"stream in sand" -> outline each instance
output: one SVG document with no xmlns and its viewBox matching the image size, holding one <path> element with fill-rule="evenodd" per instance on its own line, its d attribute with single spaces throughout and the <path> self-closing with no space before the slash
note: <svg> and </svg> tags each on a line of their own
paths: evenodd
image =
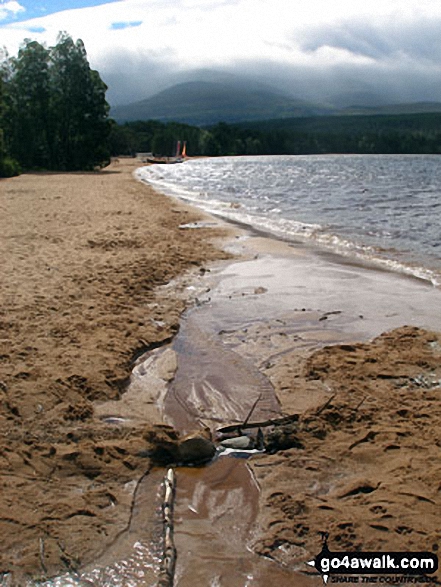
<svg viewBox="0 0 441 587">
<path fill-rule="evenodd" d="M 163 419 L 185 433 L 201 424 L 214 429 L 225 423 L 243 421 L 256 399 L 261 396 L 252 418 L 257 420 L 271 418 L 280 413 L 280 407 L 271 384 L 259 371 L 266 363 L 294 349 L 302 351 L 342 341 L 368 340 L 386 330 L 405 324 L 441 330 L 441 295 L 438 289 L 416 280 L 373 268 L 353 265 L 334 256 L 324 255 L 278 243 L 269 251 L 266 239 L 249 239 L 255 245 L 254 258 L 229 265 L 204 281 L 195 307 L 183 317 L 180 331 L 171 348 L 154 351 L 144 363 L 151 366 L 168 352 L 176 353 L 177 369 L 174 378 L 161 402 Z M 279 587 L 320 585 L 322 579 L 304 575 L 306 561 L 300 561 L 295 569 L 287 569 L 252 553 L 251 547 L 258 508 L 259 488 L 244 458 L 221 455 L 211 464 L 202 468 L 180 467 L 176 469 L 177 486 L 175 508 L 175 541 L 178 554 L 175 581 L 177 587 L 211 586 L 238 587 L 254 586 L 261 587 L 277 582 Z M 45 587 L 77 586 L 116 587 L 153 587 L 157 581 L 160 564 L 161 527 L 161 484 L 165 470 L 153 469 L 137 486 L 130 528 L 101 559 L 77 577 L 64 577 L 44 583 Z M 324 400 L 322 396 L 302 398 L 299 410 L 319 404 Z"/>
<path fill-rule="evenodd" d="M 277 243 L 278 255 L 265 253 L 247 261 L 231 264 L 218 275 L 217 285 L 198 299 L 198 307 L 186 314 L 174 344 L 178 359 L 178 369 L 164 402 L 165 419 L 180 430 L 190 431 L 198 420 L 213 430 L 224 423 L 243 422 L 256 399 L 260 398 L 252 417 L 256 422 L 280 415 L 280 406 L 270 382 L 258 369 L 277 357 L 295 349 L 302 351 L 344 341 L 366 340 L 405 323 L 434 328 L 441 327 L 441 291 L 420 281 L 373 268 L 353 265 L 335 256 L 312 254 L 305 250 L 295 250 L 282 243 Z M 303 560 L 293 569 L 284 569 L 250 552 L 258 506 L 259 491 L 245 460 L 221 456 L 217 462 L 203 469 L 179 469 L 176 505 L 176 544 L 178 552 L 176 584 L 182 587 L 198 585 L 244 587 L 248 585 L 263 587 L 276 582 L 282 587 L 322 584 L 320 579 L 302 574 L 308 568 Z M 324 395 L 303 398 L 299 410 L 321 404 Z M 255 245 L 265 247 L 270 243 L 256 238 Z"/>
</svg>

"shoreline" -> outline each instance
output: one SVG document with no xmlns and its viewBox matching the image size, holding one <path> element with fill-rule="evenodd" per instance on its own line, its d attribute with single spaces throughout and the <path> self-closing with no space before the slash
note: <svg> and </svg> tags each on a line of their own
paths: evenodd
<svg viewBox="0 0 441 587">
<path fill-rule="evenodd" d="M 333 230 L 319 224 L 315 224 L 313 220 L 303 223 L 288 213 L 283 216 L 277 213 L 274 217 L 257 213 L 245 196 L 245 203 L 234 198 L 234 188 L 232 188 L 231 197 L 227 194 L 207 197 L 204 191 L 198 191 L 191 181 L 192 171 L 183 172 L 184 186 L 188 181 L 188 187 L 180 186 L 172 174 L 170 184 L 167 179 L 167 174 L 155 177 L 154 168 L 150 168 L 153 176 L 149 177 L 149 170 L 144 174 L 141 169 L 138 174 L 142 181 L 150 182 L 152 186 L 159 191 L 202 209 L 215 216 L 223 219 L 228 223 L 253 230 L 266 234 L 271 238 L 279 238 L 298 243 L 312 250 L 319 250 L 345 258 L 352 262 L 365 264 L 425 280 L 438 288 L 440 284 L 440 269 L 436 257 L 430 260 L 430 251 L 426 250 L 425 256 L 419 251 L 390 242 L 387 238 L 375 244 L 354 234 L 345 236 L 345 231 Z M 199 189 L 210 189 L 210 181 L 206 183 L 202 182 Z M 259 191 L 259 183 L 253 187 Z M 302 202 L 296 203 L 300 210 Z M 214 194 L 217 186 L 213 185 Z M 210 165 L 207 169 L 210 175 Z M 198 169 L 202 173 L 204 168 Z"/>
<path fill-rule="evenodd" d="M 337 309 L 335 298 L 328 299 L 324 280 L 331 292 L 344 273 L 328 277 L 323 258 L 311 268 L 311 253 L 277 240 L 257 237 L 222 223 L 211 225 L 207 213 L 160 194 L 130 176 L 137 163 L 123 160 L 103 173 L 51 176 L 52 183 L 24 203 L 11 199 L 29 197 L 36 183 L 30 176 L 9 180 L 0 205 L 21 216 L 18 224 L 5 227 L 8 260 L 0 291 L 5 301 L 2 319 L 10 337 L 3 340 L 1 373 L 4 473 L 0 478 L 6 500 L 0 514 L 2 533 L 0 571 L 14 571 L 17 564 L 24 573 L 47 575 L 92 562 L 126 527 L 133 493 L 124 488 L 148 469 L 148 460 L 139 456 L 152 438 L 165 432 L 138 421 L 127 431 L 94 420 L 94 403 L 118 399 L 134 358 L 147 349 L 173 340 L 185 307 L 193 297 L 202 305 L 215 295 L 227 302 L 227 313 L 240 300 L 263 319 L 238 338 L 235 332 L 223 334 L 223 342 L 257 363 L 273 384 L 284 409 L 301 413 L 305 427 L 288 432 L 307 448 L 290 447 L 274 456 L 257 457 L 251 464 L 261 487 L 261 515 L 254 546 L 257 552 L 294 568 L 316 549 L 318 530 L 330 530 L 345 548 L 357 547 L 362 534 L 367 544 L 388 545 L 398 536 L 400 545 L 430 549 L 440 538 L 429 505 L 436 496 L 436 470 L 432 444 L 441 416 L 433 404 L 437 388 L 426 378 L 438 372 L 438 336 L 415 329 L 403 329 L 372 342 L 355 341 L 350 325 L 371 322 L 370 312 L 357 322 L 355 305 Z M 419 392 L 422 386 L 412 380 L 421 376 L 429 381 L 427 395 L 411 408 L 429 413 L 428 432 L 420 442 L 411 431 L 416 422 L 401 415 L 396 425 L 396 406 L 382 406 L 382 394 L 396 394 L 398 384 Z M 424 467 L 432 471 L 429 484 L 420 495 L 411 489 L 407 502 L 390 486 L 376 505 L 370 501 L 384 485 L 390 451 L 400 451 L 401 461 L 420 459 L 416 473 L 395 473 L 397 484 L 413 485 Z M 421 287 L 407 276 L 395 277 L 393 283 L 413 283 L 401 292 L 403 312 L 413 312 L 405 297 Z M 355 483 L 361 473 L 371 476 L 360 491 L 341 493 L 338 482 Z M 268 308 L 275 303 L 286 305 L 286 328 L 281 328 L 278 314 L 269 315 Z M 359 404 L 366 394 L 370 399 L 358 411 L 363 417 L 357 422 L 347 410 L 356 396 Z M 350 265 L 345 271 L 347 285 L 361 279 L 365 268 Z M 413 511 L 405 525 L 394 522 L 411 499 Z M 430 529 L 410 527 L 421 514 L 430 516 Z M 337 390 L 338 400 L 317 415 L 318 408 L 334 394 L 328 388 Z M 299 485 L 293 490 L 290 478 L 296 466 L 300 467 Z M 347 448 L 360 433 L 357 449 L 370 447 L 364 454 Z M 372 339 L 385 318 L 380 314 L 374 334 L 371 329 L 362 340 Z M 79 196 L 65 209 L 56 198 Z M 392 513 L 369 510 L 390 501 Z M 371 460 L 376 451 L 381 457 L 381 470 L 374 469 Z M 43 537 L 45 548 L 43 565 L 37 541 Z M 279 282 L 277 271 L 298 279 Z M 388 279 L 380 296 L 392 297 Z M 228 252 L 209 243 L 221 238 Z M 320 281 L 304 282 L 315 270 Z M 354 465 L 360 454 L 367 471 Z M 196 222 L 203 226 L 196 229 L 179 227 Z M 388 316 L 392 330 L 400 317 Z M 371 365 L 379 365 L 379 373 L 388 377 L 377 377 Z M 314 288 L 327 295 L 312 298 Z M 329 463 L 342 463 L 336 474 Z M 358 369 L 358 382 L 348 365 Z M 366 427 L 369 440 L 359 440 Z M 242 305 L 235 312 L 244 320 Z M 381 429 L 374 420 L 381 413 Z M 335 427 L 335 414 L 343 414 Z M 212 271 L 212 262 L 223 261 Z M 66 190 L 72 180 L 74 192 Z M 410 531 L 395 531 L 403 525 Z M 419 450 L 429 451 L 424 459 Z"/>
<path fill-rule="evenodd" d="M 320 531 L 330 531 L 330 548 L 337 550 L 429 550 L 437 553 L 441 536 L 436 520 L 441 513 L 437 503 L 439 469 L 433 465 L 434 452 L 433 441 L 441 421 L 441 412 L 437 405 L 437 391 L 441 385 L 440 353 L 441 297 L 439 289 L 424 280 L 361 262 L 264 235 L 241 226 L 243 235 L 229 249 L 241 255 L 216 274 L 215 287 L 199 301 L 212 307 L 216 324 L 224 324 L 223 342 L 245 358 L 255 362 L 272 383 L 285 412 L 299 414 L 299 424 L 286 432 L 286 449 L 274 455 L 256 456 L 250 463 L 261 489 L 260 516 L 252 547 L 259 553 L 295 570 L 304 570 L 303 564 L 320 551 Z M 247 319 L 247 306 L 252 307 Z"/>
</svg>

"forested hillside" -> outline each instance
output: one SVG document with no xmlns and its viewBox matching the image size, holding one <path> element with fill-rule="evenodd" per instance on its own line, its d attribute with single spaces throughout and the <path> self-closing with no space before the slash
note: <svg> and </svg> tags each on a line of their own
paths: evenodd
<svg viewBox="0 0 441 587">
<path fill-rule="evenodd" d="M 16 58 L 3 55 L 0 73 L 0 176 L 10 176 L 18 173 L 20 169 L 77 170 L 89 170 L 107 163 L 109 159 L 108 136 L 110 131 L 109 108 L 105 96 L 107 88 L 97 72 L 90 68 L 83 42 L 79 40 L 75 42 L 65 33 L 60 33 L 55 47 L 47 48 L 35 41 L 25 40 Z"/>
<path fill-rule="evenodd" d="M 379 115 L 358 115 L 287 119 L 283 121 L 276 120 L 259 122 L 259 124 L 251 123 L 241 125 L 241 129 L 259 133 L 265 143 L 265 148 L 293 154 L 324 153 L 333 153 L 424 154 L 441 153 L 441 113 L 420 113 L 414 114 Z"/>
</svg>

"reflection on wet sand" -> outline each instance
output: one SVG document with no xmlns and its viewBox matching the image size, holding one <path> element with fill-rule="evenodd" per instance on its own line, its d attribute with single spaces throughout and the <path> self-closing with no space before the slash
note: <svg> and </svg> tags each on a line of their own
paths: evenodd
<svg viewBox="0 0 441 587">
<path fill-rule="evenodd" d="M 210 323 L 210 306 L 199 310 L 191 311 L 182 322 L 180 331 L 173 346 L 178 356 L 178 366 L 176 374 L 164 401 L 164 411 L 167 421 L 180 431 L 188 432 L 203 425 L 213 428 L 225 422 L 243 422 L 255 402 L 260 397 L 252 414 L 255 419 L 263 419 L 280 414 L 280 406 L 272 386 L 268 379 L 261 374 L 254 364 L 226 347 L 217 333 L 209 331 Z"/>
<path fill-rule="evenodd" d="M 179 553 L 176 577 L 176 587 L 192 587 L 199 585 L 232 587 L 265 586 L 277 581 L 280 586 L 297 585 L 311 585 L 311 581 L 290 570 L 277 566 L 274 562 L 255 555 L 250 548 L 253 528 L 258 511 L 259 489 L 245 459 L 222 457 L 205 469 L 179 469 L 177 473 L 179 480 L 175 512 L 175 541 Z"/>
</svg>

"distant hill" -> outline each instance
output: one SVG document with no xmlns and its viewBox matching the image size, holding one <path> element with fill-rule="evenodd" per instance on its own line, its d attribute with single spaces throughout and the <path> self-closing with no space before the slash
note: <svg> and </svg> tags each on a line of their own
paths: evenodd
<svg viewBox="0 0 441 587">
<path fill-rule="evenodd" d="M 142 120 L 158 120 L 164 122 L 173 121 L 198 126 L 209 126 L 219 122 L 234 123 L 267 120 L 274 120 L 331 116 L 351 116 L 400 115 L 441 112 L 441 102 L 421 102 L 405 104 L 385 104 L 386 96 L 365 92 L 355 92 L 338 95 L 325 105 L 319 105 L 296 98 L 251 79 L 240 78 L 236 76 L 222 76 L 213 74 L 211 79 L 206 75 L 204 80 L 182 82 L 174 85 L 148 98 L 126 105 L 116 106 L 111 109 L 111 116 L 120 123 Z"/>
<path fill-rule="evenodd" d="M 262 86 L 260 87 L 254 84 L 224 83 L 204 81 L 195 81 L 177 84 L 147 99 L 123 106 L 112 107 L 111 116 L 118 122 L 123 122 L 153 119 L 163 121 L 175 121 L 200 126 L 205 126 L 221 122 L 233 123 L 246 121 L 279 118 L 313 116 L 333 113 L 332 110 L 299 100 Z"/>
</svg>

